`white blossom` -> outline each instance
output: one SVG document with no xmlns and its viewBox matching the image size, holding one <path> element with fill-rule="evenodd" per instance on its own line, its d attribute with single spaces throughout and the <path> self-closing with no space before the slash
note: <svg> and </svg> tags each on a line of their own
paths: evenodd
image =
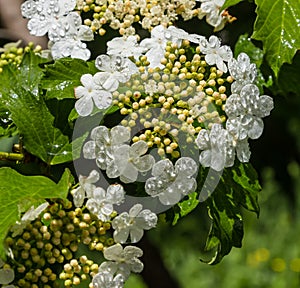
<svg viewBox="0 0 300 288">
<path fill-rule="evenodd" d="M 118 184 L 114 185 L 110 185 L 106 191 L 101 187 L 96 187 L 92 192 L 87 201 L 86 206 L 89 210 L 89 211 L 97 216 L 100 221 L 106 221 L 110 220 L 110 216 L 114 210 L 113 206 L 114 204 L 119 205 L 124 201 L 125 192 L 122 186 Z"/>
<path fill-rule="evenodd" d="M 214 27 L 215 27 L 215 31 L 218 31 L 222 29 L 227 21 L 226 17 L 222 17 L 222 11 L 220 11 L 220 9 L 223 5 L 225 2 L 225 0 L 196 0 L 200 2 L 201 2 L 199 18 L 201 19 L 205 16 L 206 16 L 206 20 L 208 24 Z"/>
<path fill-rule="evenodd" d="M 199 159 L 200 163 L 203 167 L 210 167 L 216 171 L 220 171 L 226 167 L 231 167 L 234 163 L 234 154 L 233 139 L 226 129 L 225 129 L 219 124 L 213 124 L 210 133 L 205 129 L 201 130 L 198 135 L 195 142 L 199 149 L 203 150 L 200 155 Z"/>
<path fill-rule="evenodd" d="M 97 187 L 92 183 L 96 183 L 100 178 L 99 174 L 96 170 L 92 170 L 88 176 L 85 176 L 79 175 L 79 186 L 71 191 L 73 198 L 74 205 L 77 207 L 81 207 L 83 204 L 86 197 L 91 197 L 93 190 Z"/>
<path fill-rule="evenodd" d="M 106 83 L 104 78 L 98 77 L 97 72 L 94 76 L 90 74 L 86 74 L 82 75 L 80 80 L 83 86 L 79 86 L 75 88 L 75 98 L 79 99 L 75 104 L 75 108 L 77 112 L 80 116 L 87 116 L 91 114 L 95 105 L 97 108 L 102 109 L 108 108 L 112 103 L 112 97 L 111 90 L 104 88 L 104 84 Z"/>
<path fill-rule="evenodd" d="M 37 207 L 32 206 L 25 212 L 21 218 L 21 220 L 16 222 L 10 229 L 13 234 L 11 235 L 14 237 L 18 235 L 22 234 L 23 231 L 27 224 L 36 219 L 49 205 L 49 204 L 47 201 L 41 204 Z"/>
<path fill-rule="evenodd" d="M 126 280 L 131 272 L 140 273 L 143 269 L 143 263 L 137 258 L 142 256 L 143 252 L 140 248 L 133 246 L 127 246 L 123 249 L 121 244 L 118 243 L 112 246 L 104 248 L 103 253 L 105 260 L 110 260 L 102 263 L 99 268 L 99 272 L 103 271 L 107 271 L 115 275 L 119 274 L 123 275 Z"/>
<path fill-rule="evenodd" d="M 124 284 L 125 280 L 123 275 L 121 274 L 114 275 L 108 271 L 102 271 L 98 273 L 93 277 L 92 282 L 94 288 L 120 288 L 124 287 Z"/>
<path fill-rule="evenodd" d="M 266 95 L 259 96 L 261 95 L 257 86 L 253 84 L 248 84 L 242 88 L 240 94 L 233 94 L 228 97 L 225 107 L 225 111 L 228 117 L 226 124 L 226 128 L 230 133 L 234 135 L 235 139 L 240 140 L 244 140 L 247 138 L 256 139 L 260 137 L 263 131 L 263 122 L 261 118 L 269 115 L 271 110 L 273 109 L 273 102 L 272 98 Z"/>
<path fill-rule="evenodd" d="M 60 22 L 63 18 L 67 17 L 70 13 L 77 14 L 73 11 L 76 5 L 76 0 L 30 0 L 25 2 L 21 6 L 21 12 L 24 17 L 29 19 L 28 24 L 28 28 L 31 34 L 37 36 L 42 36 L 48 33 L 49 39 L 52 40 L 58 36 L 59 37 L 64 36 L 68 26 L 62 26 Z"/>
<path fill-rule="evenodd" d="M 97 69 L 101 71 L 96 74 L 96 78 L 100 83 L 101 81 L 104 88 L 111 91 L 117 89 L 120 83 L 124 83 L 128 81 L 132 75 L 138 72 L 138 68 L 136 66 L 132 61 L 127 58 L 116 55 L 101 55 L 96 58 L 95 65 Z"/>
<path fill-rule="evenodd" d="M 231 85 L 231 93 L 235 94 L 236 93 L 240 93 L 241 90 L 245 85 L 254 83 L 255 79 L 257 75 L 257 69 L 255 64 L 250 62 L 250 59 L 248 55 L 244 53 L 240 53 L 236 59 L 233 58 L 229 60 L 228 65 L 229 72 L 234 79 L 235 80 Z"/>
<path fill-rule="evenodd" d="M 108 164 L 114 159 L 113 155 L 113 151 L 122 144 L 130 140 L 130 131 L 126 128 L 122 126 L 118 125 L 109 130 L 106 126 L 98 126 L 94 128 L 91 132 L 91 140 L 85 143 L 83 147 L 83 154 L 86 159 L 96 159 L 96 163 L 99 168 L 103 170 L 106 170 Z"/>
<path fill-rule="evenodd" d="M 120 243 L 126 243 L 126 242 L 130 234 L 131 243 L 135 243 L 139 241 L 142 237 L 144 233 L 144 230 L 148 230 L 155 227 L 157 223 L 157 218 L 156 214 L 152 212 L 148 209 L 142 210 L 143 208 L 141 204 L 136 204 L 128 212 L 124 212 L 119 215 L 113 219 L 112 224 L 113 229 L 115 230 L 113 235 L 115 242 Z"/>
<path fill-rule="evenodd" d="M 187 157 L 182 157 L 177 160 L 174 167 L 172 162 L 168 159 L 161 160 L 153 165 L 152 173 L 154 177 L 148 178 L 145 184 L 145 189 L 146 193 L 153 197 L 158 197 L 161 203 L 165 205 L 173 205 L 177 203 L 181 200 L 182 196 L 186 195 L 195 190 L 197 185 L 195 178 L 191 177 L 197 172 L 197 165 L 195 161 L 191 158 Z"/>
<path fill-rule="evenodd" d="M 161 68 L 165 67 L 160 63 L 161 60 L 164 56 L 165 52 L 166 44 L 168 40 L 165 35 L 166 29 L 163 25 L 159 25 L 155 27 L 154 27 L 151 32 L 151 38 L 147 38 L 141 41 L 140 46 L 144 48 L 148 51 L 145 54 L 145 55 L 150 63 L 149 67 L 153 68 L 157 67 Z"/>
<path fill-rule="evenodd" d="M 88 27 L 84 25 L 81 25 L 81 17 L 77 14 L 71 14 L 65 19 L 70 19 L 66 24 L 64 20 L 61 26 L 64 27 L 68 27 L 68 31 L 66 33 L 57 35 L 56 38 L 52 37 L 52 42 L 50 45 L 52 57 L 55 59 L 57 59 L 70 56 L 72 58 L 76 58 L 84 60 L 89 60 L 91 53 L 86 44 L 81 41 L 90 41 L 94 39 L 94 35 L 92 30 Z"/>
<path fill-rule="evenodd" d="M 201 52 L 206 55 L 205 56 L 205 61 L 210 65 L 216 65 L 218 69 L 226 73 L 227 71 L 227 67 L 224 61 L 226 62 L 230 60 L 232 57 L 232 52 L 230 47 L 225 45 L 221 47 L 221 43 L 220 41 L 216 36 L 212 35 L 213 36 L 210 36 L 209 40 L 203 39 L 200 43 Z"/>
<path fill-rule="evenodd" d="M 134 56 L 135 59 L 138 59 L 142 54 L 145 50 L 145 48 L 139 46 L 137 42 L 137 37 L 132 35 L 126 38 L 124 37 L 116 37 L 111 40 L 111 41 L 107 42 L 107 54 L 110 55 L 118 55 L 122 57 L 127 57 Z"/>
<path fill-rule="evenodd" d="M 131 183 L 136 181 L 138 176 L 138 172 L 145 172 L 149 171 L 152 167 L 155 161 L 153 156 L 148 154 L 144 155 L 148 149 L 148 144 L 144 141 L 140 140 L 140 141 L 134 143 L 130 146 L 126 144 L 124 144 L 116 148 L 113 152 L 113 161 L 110 162 L 106 169 L 106 173 L 109 178 L 113 178 L 120 177 L 120 180 L 124 183 Z"/>
</svg>

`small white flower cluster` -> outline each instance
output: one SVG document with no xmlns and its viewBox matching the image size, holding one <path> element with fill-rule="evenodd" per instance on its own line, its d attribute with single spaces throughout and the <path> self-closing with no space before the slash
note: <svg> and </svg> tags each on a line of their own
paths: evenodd
<svg viewBox="0 0 300 288">
<path fill-rule="evenodd" d="M 102 187 L 98 187 L 94 184 L 100 179 L 100 175 L 96 170 L 92 170 L 87 177 L 80 175 L 79 178 L 79 186 L 71 192 L 73 196 L 73 201 L 75 206 L 79 207 L 83 206 L 85 200 L 87 197 L 86 207 L 95 215 L 102 221 L 106 221 L 110 220 L 110 217 L 114 210 L 113 205 L 120 205 L 124 200 L 125 192 L 122 186 L 118 184 L 114 185 L 109 185 L 106 191 Z"/>
<path fill-rule="evenodd" d="M 81 41 L 90 41 L 94 39 L 93 31 L 85 25 L 82 25 L 82 20 L 80 15 L 74 11 L 76 4 L 76 0 L 26 0 L 21 7 L 22 16 L 29 19 L 28 28 L 31 34 L 37 36 L 43 36 L 47 34 L 50 40 L 49 44 L 49 48 L 51 48 L 51 54 L 54 59 L 71 56 L 73 58 L 79 58 L 84 60 L 88 60 L 91 54 L 85 43 Z"/>
<path fill-rule="evenodd" d="M 75 104 L 75 108 L 78 114 L 84 117 L 90 115 L 93 111 L 95 105 L 99 109 L 105 109 L 110 107 L 112 103 L 112 92 L 116 90 L 120 83 L 124 83 L 130 79 L 131 75 L 135 74 L 138 70 L 135 64 L 127 58 L 114 55 L 109 56 L 107 55 L 99 55 L 96 60 L 96 67 L 101 71 L 94 74 L 96 75 L 86 74 L 82 75 L 81 80 L 82 86 L 75 87 L 75 98 L 80 99 Z"/>
<path fill-rule="evenodd" d="M 93 278 L 92 283 L 94 288 L 107 288 L 111 287 L 118 288 L 122 288 L 125 282 L 128 278 L 131 272 L 140 273 L 143 269 L 143 263 L 137 258 L 142 256 L 143 252 L 140 248 L 133 246 L 126 246 L 124 249 L 121 244 L 118 243 L 110 247 L 105 248 L 103 252 L 105 259 L 109 260 L 102 263 L 99 268 L 98 272 Z"/>
<path fill-rule="evenodd" d="M 215 171 L 220 171 L 225 167 L 230 167 L 234 164 L 235 152 L 240 162 L 249 162 L 250 158 L 250 151 L 248 142 L 248 138 L 252 139 L 256 139 L 260 137 L 263 131 L 263 122 L 261 118 L 265 117 L 269 115 L 274 106 L 272 98 L 266 95 L 261 96 L 258 87 L 254 83 L 256 76 L 256 68 L 255 64 L 251 64 L 247 54 L 242 53 L 235 59 L 230 59 L 228 64 L 230 74 L 234 77 L 234 81 L 231 86 L 231 94 L 228 98 L 225 105 L 225 112 L 227 115 L 226 130 L 219 124 L 214 124 L 210 132 L 206 130 L 201 130 L 197 137 L 196 142 L 197 146 L 203 151 L 200 155 L 200 163 L 205 167 L 212 167 Z"/>
<path fill-rule="evenodd" d="M 155 227 L 157 223 L 157 216 L 148 209 L 143 209 L 142 204 L 136 204 L 128 212 L 124 212 L 115 217 L 112 221 L 112 227 L 114 230 L 113 237 L 116 244 L 110 247 L 104 249 L 103 253 L 106 260 L 100 265 L 98 273 L 94 277 L 92 282 L 94 288 L 99 287 L 122 287 L 129 276 L 131 272 L 140 273 L 143 268 L 142 262 L 138 259 L 143 253 L 141 249 L 133 246 L 127 246 L 123 249 L 121 244 L 128 243 L 129 237 L 131 243 L 135 243 L 141 240 L 145 230 L 148 230 Z M 85 200 L 87 197 L 86 205 L 90 212 L 97 216 L 100 221 L 111 221 L 111 216 L 114 211 L 113 205 L 120 205 L 124 200 L 125 192 L 122 186 L 118 184 L 110 185 L 106 191 L 101 187 L 97 187 L 94 183 L 98 181 L 100 177 L 98 172 L 93 170 L 88 177 L 80 176 L 79 179 L 80 186 L 72 191 L 73 199 L 75 206 L 79 207 L 83 206 Z"/>
<path fill-rule="evenodd" d="M 113 29 L 119 29 L 121 35 L 135 35 L 136 31 L 132 24 L 137 21 L 136 15 L 137 11 L 140 15 L 138 18 L 142 17 L 141 24 L 144 29 L 152 30 L 159 26 L 166 27 L 178 19 L 178 15 L 182 16 L 184 20 L 188 20 L 196 16 L 200 19 L 206 16 L 207 23 L 215 27 L 216 32 L 224 27 L 225 23 L 229 21 L 229 17 L 220 12 L 220 8 L 224 4 L 225 0 L 196 0 L 201 2 L 200 8 L 195 8 L 196 1 L 188 1 L 184 0 L 176 1 L 159 1 L 155 4 L 150 4 L 146 1 L 135 0 L 125 1 L 111 1 L 107 4 L 106 1 L 95 1 L 100 10 L 102 6 L 106 8 L 101 18 L 88 21 L 90 25 L 83 25 L 81 16 L 75 10 L 84 10 L 84 2 L 80 0 L 27 0 L 22 4 L 21 9 L 23 17 L 29 19 L 28 28 L 31 34 L 37 36 L 43 36 L 47 34 L 50 41 L 49 46 L 53 58 L 57 59 L 70 56 L 73 58 L 88 60 L 91 54 L 87 46 L 83 41 L 90 41 L 94 39 L 94 32 L 108 22 Z M 109 4 L 108 7 L 103 6 Z"/>
</svg>

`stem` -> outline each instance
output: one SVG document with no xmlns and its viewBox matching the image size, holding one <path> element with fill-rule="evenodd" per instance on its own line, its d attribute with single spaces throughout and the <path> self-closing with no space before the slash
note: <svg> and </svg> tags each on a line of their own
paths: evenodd
<svg viewBox="0 0 300 288">
<path fill-rule="evenodd" d="M 16 153 L 0 152 L 0 160 L 3 161 L 8 161 L 6 160 L 13 161 L 23 161 L 25 157 L 25 155 L 23 154 Z"/>
</svg>

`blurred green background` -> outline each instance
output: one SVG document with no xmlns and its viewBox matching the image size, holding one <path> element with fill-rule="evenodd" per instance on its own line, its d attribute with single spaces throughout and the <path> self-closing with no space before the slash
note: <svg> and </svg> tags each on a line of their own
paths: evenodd
<svg viewBox="0 0 300 288">
<path fill-rule="evenodd" d="M 291 207 L 289 200 L 274 177 L 274 170 L 270 167 L 262 170 L 262 180 L 263 190 L 260 196 L 261 213 L 259 218 L 245 211 L 245 234 L 242 249 L 233 249 L 231 253 L 223 259 L 221 263 L 215 266 L 210 266 L 199 261 L 201 253 L 199 247 L 201 234 L 199 230 L 200 216 L 195 212 L 186 217 L 175 227 L 160 226 L 156 231 L 151 231 L 148 236 L 161 250 L 163 261 L 181 288 L 206 288 L 210 287 L 231 288 L 262 288 L 266 287 L 279 288 L 293 288 L 300 287 L 300 244 L 299 240 L 300 224 L 300 217 L 298 212 L 300 208 L 300 198 L 298 194 L 295 207 Z M 295 184 L 296 191 L 300 191 L 300 166 L 295 162 L 291 162 L 287 168 Z M 140 276 L 132 276 L 124 287 L 129 288 L 147 288 Z"/>
</svg>

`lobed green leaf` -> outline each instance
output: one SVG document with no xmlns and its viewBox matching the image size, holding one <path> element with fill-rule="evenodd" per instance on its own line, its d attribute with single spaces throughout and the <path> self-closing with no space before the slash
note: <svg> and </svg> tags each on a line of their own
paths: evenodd
<svg viewBox="0 0 300 288">
<path fill-rule="evenodd" d="M 211 227 L 207 240 L 205 250 L 215 250 L 215 256 L 207 263 L 212 264 L 216 264 L 220 262 L 224 256 L 228 254 L 231 251 L 232 247 L 242 247 L 243 229 L 243 223 L 241 207 L 259 214 L 259 209 L 257 196 L 261 188 L 258 182 L 256 173 L 250 164 L 239 163 L 231 168 L 226 168 L 223 173 L 217 186 L 210 192 L 210 196 L 207 200 L 208 211 L 209 215 L 212 220 Z"/>
<path fill-rule="evenodd" d="M 78 59 L 65 58 L 57 60 L 54 64 L 45 65 L 45 74 L 43 79 L 41 83 L 42 88 L 46 90 L 46 98 L 49 99 L 55 98 L 57 99 L 74 98 L 74 87 L 81 85 L 80 79 L 83 74 L 93 74 L 97 71 L 93 64 L 85 61 Z"/>
<path fill-rule="evenodd" d="M 73 177 L 68 169 L 66 169 L 60 180 L 57 184 L 47 177 L 41 176 L 25 176 L 8 167 L 0 168 L 0 180 L 1 178 L 0 187 L 0 257 L 5 257 L 5 252 L 3 244 L 4 240 L 9 229 L 16 221 L 20 220 L 20 213 L 25 211 L 20 211 L 19 206 L 26 210 L 32 206 L 38 206 L 42 200 L 46 198 L 59 198 L 66 199 L 70 187 L 73 181 Z"/>
<path fill-rule="evenodd" d="M 45 162 L 50 164 L 52 159 L 58 152 L 62 153 L 62 148 L 69 144 L 69 138 L 61 132 L 62 131 L 54 126 L 54 117 L 50 112 L 44 100 L 40 95 L 39 86 L 40 80 L 43 74 L 39 64 L 46 61 L 33 53 L 26 53 L 24 59 L 19 67 L 12 66 L 6 66 L 0 76 L 0 102 L 5 105 L 10 113 L 10 117 L 17 127 L 19 132 L 23 137 L 25 150 L 38 157 Z"/>
</svg>

